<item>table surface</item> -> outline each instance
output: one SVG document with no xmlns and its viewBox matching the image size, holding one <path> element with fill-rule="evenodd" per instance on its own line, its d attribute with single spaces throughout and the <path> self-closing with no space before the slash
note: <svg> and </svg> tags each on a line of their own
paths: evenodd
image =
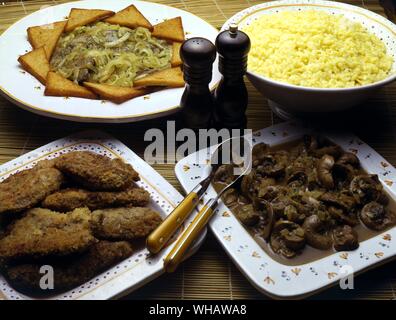
<svg viewBox="0 0 396 320">
<path fill-rule="evenodd" d="M 245 279 L 210 233 L 198 253 L 183 264 L 175 273 L 164 275 L 124 298 L 127 299 L 268 299 L 260 293 Z M 118 138 L 142 157 L 146 145 L 142 137 L 148 128 L 165 128 L 167 120 L 174 119 L 170 117 L 130 124 L 102 125 L 67 122 L 38 116 L 22 110 L 0 96 L 0 163 L 4 163 L 40 146 L 69 134 L 90 128 L 104 130 Z M 396 165 L 395 129 L 396 121 L 396 83 L 384 88 L 368 102 L 347 113 L 327 118 L 325 125 L 347 128 L 354 132 L 378 151 L 392 164 Z M 316 295 L 311 299 L 396 299 L 396 260 L 355 278 L 355 289 L 346 291 L 335 287 Z M 219 29 L 226 19 L 242 9 L 264 1 L 246 0 L 153 0 L 165 4 L 189 11 L 201 17 Z M 53 5 L 69 1 L 47 0 L 27 0 L 23 1 L 0 1 L 0 33 L 18 19 L 47 5 Z M 248 127 L 254 130 L 269 126 L 280 121 L 270 110 L 266 100 L 247 82 L 249 94 L 248 119 Z M 380 3 L 387 8 L 388 17 L 393 18 L 392 0 L 377 1 L 371 0 L 352 0 L 347 2 L 373 11 L 385 16 L 385 10 Z M 156 170 L 181 192 L 181 187 L 174 175 L 173 164 L 153 166 Z"/>
</svg>

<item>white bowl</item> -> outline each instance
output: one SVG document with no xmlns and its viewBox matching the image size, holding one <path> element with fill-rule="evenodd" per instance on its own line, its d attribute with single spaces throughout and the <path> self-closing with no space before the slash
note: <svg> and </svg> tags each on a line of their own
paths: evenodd
<svg viewBox="0 0 396 320">
<path fill-rule="evenodd" d="M 247 77 L 257 89 L 260 92 L 269 99 L 270 105 L 278 114 L 285 118 L 301 114 L 331 112 L 340 111 L 358 105 L 368 98 L 378 89 L 396 79 L 396 25 L 385 18 L 370 11 L 348 4 L 330 1 L 312 0 L 283 0 L 279 1 L 274 1 L 256 5 L 239 12 L 229 19 L 222 27 L 222 31 L 228 29 L 230 24 L 237 23 L 240 29 L 262 15 L 284 11 L 299 10 L 319 10 L 334 14 L 342 14 L 348 19 L 360 23 L 384 42 L 388 53 L 393 56 L 394 62 L 389 76 L 383 80 L 367 85 L 349 88 L 337 88 L 333 89 L 325 88 L 315 88 L 292 85 L 287 83 L 276 81 L 256 73 L 248 70 Z"/>
</svg>

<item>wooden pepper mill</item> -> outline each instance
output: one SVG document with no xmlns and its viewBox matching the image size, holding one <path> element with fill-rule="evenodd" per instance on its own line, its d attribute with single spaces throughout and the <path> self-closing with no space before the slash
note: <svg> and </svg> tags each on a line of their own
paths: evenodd
<svg viewBox="0 0 396 320">
<path fill-rule="evenodd" d="M 181 47 L 180 54 L 183 64 L 184 79 L 186 83 L 186 87 L 181 100 L 181 108 L 182 106 L 181 116 L 184 126 L 192 129 L 209 128 L 211 125 L 212 114 L 214 106 L 214 100 L 209 88 L 209 84 L 212 78 L 212 67 L 216 57 L 216 49 L 213 43 L 204 38 L 196 37 L 185 41 Z"/>
<path fill-rule="evenodd" d="M 219 71 L 223 76 L 215 92 L 215 107 L 214 114 L 215 126 L 218 128 L 239 129 L 246 128 L 246 116 L 245 114 L 248 102 L 248 93 L 243 78 L 246 72 L 247 68 L 248 53 L 251 45 L 249 37 L 243 32 L 238 30 L 237 25 L 230 25 L 229 30 L 221 32 L 216 39 L 216 48 L 219 55 Z"/>
</svg>

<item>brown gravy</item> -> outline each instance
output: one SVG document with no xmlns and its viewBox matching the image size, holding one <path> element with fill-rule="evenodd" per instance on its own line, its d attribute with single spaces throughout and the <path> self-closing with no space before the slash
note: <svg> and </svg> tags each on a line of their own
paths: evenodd
<svg viewBox="0 0 396 320">
<path fill-rule="evenodd" d="M 255 228 L 247 227 L 238 220 L 240 224 L 244 227 L 265 252 L 274 260 L 281 264 L 289 266 L 294 266 L 306 264 L 326 257 L 337 252 L 334 248 L 327 250 L 320 250 L 312 247 L 307 244 L 302 252 L 294 257 L 289 259 L 273 251 L 269 243 L 262 238 L 254 229 Z M 391 226 L 384 230 L 379 231 L 371 230 L 361 223 L 353 228 L 357 232 L 360 245 L 364 241 L 383 233 L 393 228 L 395 226 Z M 270 151 L 287 150 L 293 152 L 293 150 L 301 140 L 298 140 L 274 146 L 270 148 Z M 395 213 L 396 211 L 396 201 L 384 190 L 389 200 L 387 207 L 387 209 Z M 238 203 L 228 206 L 231 212 L 238 210 L 242 206 L 247 204 L 250 202 L 242 202 L 238 199 Z M 217 181 L 212 181 L 212 185 L 217 192 L 220 192 L 227 184 Z M 362 173 L 368 174 L 365 170 L 361 169 Z"/>
</svg>

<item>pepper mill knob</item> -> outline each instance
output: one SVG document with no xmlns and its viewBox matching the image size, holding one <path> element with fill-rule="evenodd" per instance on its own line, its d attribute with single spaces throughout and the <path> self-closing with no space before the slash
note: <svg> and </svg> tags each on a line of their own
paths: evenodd
<svg viewBox="0 0 396 320">
<path fill-rule="evenodd" d="M 246 33 L 239 30 L 237 24 L 230 24 L 229 29 L 224 31 L 219 34 L 216 40 L 216 47 L 220 55 L 226 58 L 236 58 L 241 57 L 247 55 L 250 49 L 251 43 L 250 45 L 250 40 Z"/>
<path fill-rule="evenodd" d="M 197 81 L 207 83 L 211 82 L 212 74 L 212 65 L 215 60 L 216 56 L 216 48 L 212 42 L 204 38 L 199 37 L 195 37 L 187 40 L 182 44 L 180 51 L 180 55 L 183 62 L 184 78 L 187 83 L 191 83 L 191 81 Z"/>
<path fill-rule="evenodd" d="M 247 34 L 239 30 L 237 24 L 230 24 L 229 29 L 220 33 L 216 39 L 216 47 L 219 54 L 219 70 L 222 74 L 231 72 L 231 70 L 233 74 L 244 74 L 247 69 L 247 57 L 250 50 L 251 44 L 250 40 Z M 228 70 L 224 70 L 226 64 Z"/>
</svg>

